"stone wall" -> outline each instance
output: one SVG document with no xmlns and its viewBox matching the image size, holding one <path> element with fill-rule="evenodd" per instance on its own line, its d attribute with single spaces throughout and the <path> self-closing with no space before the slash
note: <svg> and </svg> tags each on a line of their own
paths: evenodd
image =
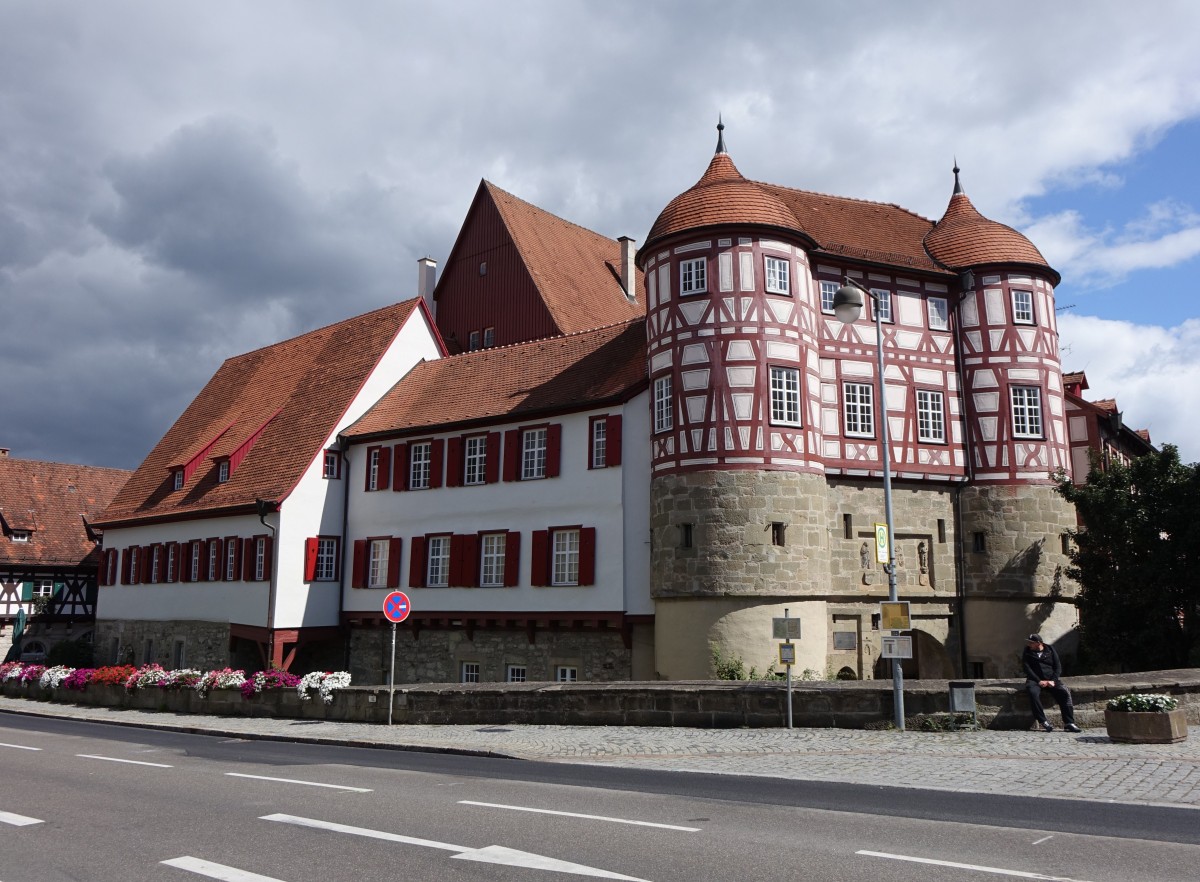
<svg viewBox="0 0 1200 882">
<path fill-rule="evenodd" d="M 220 669 L 231 664 L 229 625 L 225 623 L 201 621 L 124 621 L 98 620 L 95 625 L 95 659 L 97 665 L 124 663 L 138 664 L 157 663 L 168 669 L 183 667 L 205 670 Z M 176 664 L 177 644 L 182 644 L 182 665 Z M 252 662 L 250 666 L 257 670 L 262 665 Z"/>
</svg>

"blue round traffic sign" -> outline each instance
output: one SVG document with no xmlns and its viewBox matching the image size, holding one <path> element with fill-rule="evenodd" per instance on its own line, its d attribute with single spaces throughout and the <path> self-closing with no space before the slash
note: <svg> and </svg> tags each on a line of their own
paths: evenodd
<svg viewBox="0 0 1200 882">
<path fill-rule="evenodd" d="M 396 591 L 389 594 L 384 600 L 382 609 L 385 616 L 390 622 L 397 623 L 404 621 L 410 613 L 411 607 L 408 596 L 404 592 Z"/>
</svg>

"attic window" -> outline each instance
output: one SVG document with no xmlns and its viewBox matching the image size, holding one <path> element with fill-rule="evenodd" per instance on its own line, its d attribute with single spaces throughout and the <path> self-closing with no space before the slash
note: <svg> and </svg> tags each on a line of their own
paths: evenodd
<svg viewBox="0 0 1200 882">
<path fill-rule="evenodd" d="M 30 541 L 31 535 L 29 531 L 20 531 L 14 530 L 11 534 L 11 541 L 18 543 L 26 543 Z"/>
<path fill-rule="evenodd" d="M 183 488 L 184 484 L 184 471 L 181 469 L 177 469 L 172 472 L 173 486 L 173 490 L 179 490 Z"/>
<path fill-rule="evenodd" d="M 218 483 L 224 483 L 229 480 L 230 472 L 230 463 L 228 459 L 223 459 L 218 462 L 218 470 L 217 479 Z"/>
<path fill-rule="evenodd" d="M 488 327 L 484 329 L 483 336 L 483 344 L 484 348 L 490 348 L 495 346 L 495 327 Z"/>
<path fill-rule="evenodd" d="M 472 330 L 469 335 L 469 340 L 468 351 L 474 352 L 480 348 L 480 332 L 477 330 Z"/>
</svg>

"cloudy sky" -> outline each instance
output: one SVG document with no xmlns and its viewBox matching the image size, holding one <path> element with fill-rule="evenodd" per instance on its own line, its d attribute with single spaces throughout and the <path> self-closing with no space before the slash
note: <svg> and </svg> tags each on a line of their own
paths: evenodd
<svg viewBox="0 0 1200 882">
<path fill-rule="evenodd" d="M 1200 183 L 1194 167 L 1200 152 L 1200 3 L 1156 2 L 1152 15 L 1120 2 L 965 4 L 942 2 L 524 2 L 107 2 L 0 2 L 0 444 L 20 457 L 134 468 L 226 357 L 413 295 L 419 256 L 444 260 L 481 178 L 601 234 L 643 238 L 661 207 L 700 177 L 712 153 L 719 112 L 732 158 L 747 178 L 898 204 L 937 219 L 949 201 L 955 157 L 976 208 L 1027 233 L 1064 277 L 1058 292 L 1064 370 L 1087 370 L 1093 398 L 1116 396 L 1128 423 L 1180 448 L 1185 461 L 1200 460 L 1200 309 Z"/>
</svg>

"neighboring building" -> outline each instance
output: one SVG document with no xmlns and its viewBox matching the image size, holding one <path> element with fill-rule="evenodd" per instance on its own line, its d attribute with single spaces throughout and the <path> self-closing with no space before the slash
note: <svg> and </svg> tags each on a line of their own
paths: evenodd
<svg viewBox="0 0 1200 882">
<path fill-rule="evenodd" d="M 1114 461 L 1127 465 L 1132 459 L 1155 451 L 1146 429 L 1134 430 L 1126 426 L 1114 399 L 1087 401 L 1081 396 L 1089 388 L 1086 375 L 1082 372 L 1064 374 L 1063 380 L 1066 392 L 1067 418 L 1070 438 L 1071 472 L 1076 483 L 1084 483 L 1094 460 L 1103 470 Z"/>
<path fill-rule="evenodd" d="M 444 353 L 423 300 L 414 299 L 378 310 L 227 360 L 128 481 L 104 513 L 105 555 L 97 618 L 97 648 L 101 661 L 159 662 L 170 667 L 223 667 L 232 661 L 253 670 L 268 667 L 342 667 L 345 655 L 340 623 L 340 538 L 320 549 L 322 567 L 332 565 L 333 579 L 306 579 L 312 536 L 340 537 L 344 533 L 346 466 L 336 442 L 338 432 L 355 420 L 418 362 Z"/>
<path fill-rule="evenodd" d="M 91 640 L 94 625 L 100 549 L 92 525 L 132 473 L 124 470 L 11 458 L 8 448 L 0 448 L 0 653 L 2 660 L 12 647 L 14 626 L 21 611 L 28 618 L 19 648 L 22 658 L 40 660 L 55 643 L 66 640 Z"/>
</svg>

